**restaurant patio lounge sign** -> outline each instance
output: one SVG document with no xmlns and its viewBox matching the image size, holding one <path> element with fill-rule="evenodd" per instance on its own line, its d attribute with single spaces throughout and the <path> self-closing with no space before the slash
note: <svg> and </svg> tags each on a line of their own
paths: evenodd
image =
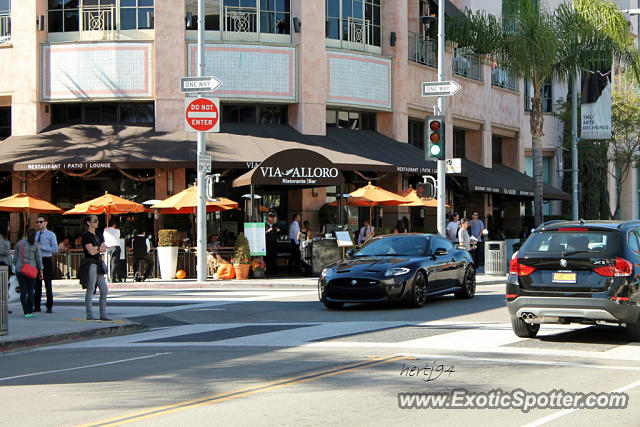
<svg viewBox="0 0 640 427">
<path fill-rule="evenodd" d="M 329 159 L 313 151 L 302 149 L 289 149 L 274 154 L 266 159 L 250 172 L 240 177 L 234 182 L 234 186 L 245 185 L 283 185 L 306 186 L 332 186 L 344 183 L 344 176 Z"/>
</svg>

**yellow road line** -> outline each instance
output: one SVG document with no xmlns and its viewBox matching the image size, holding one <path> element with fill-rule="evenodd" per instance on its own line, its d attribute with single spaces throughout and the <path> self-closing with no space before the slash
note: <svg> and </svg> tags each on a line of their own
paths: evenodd
<svg viewBox="0 0 640 427">
<path fill-rule="evenodd" d="M 152 408 L 138 412 L 111 418 L 79 426 L 77 427 L 115 426 L 160 416 L 184 410 L 246 396 L 280 388 L 340 374 L 356 370 L 401 360 L 405 360 L 409 357 L 398 355 L 393 355 L 372 360 L 354 363 L 314 372 L 304 374 L 293 377 L 262 383 L 232 391 L 221 393 L 168 405 Z"/>
</svg>

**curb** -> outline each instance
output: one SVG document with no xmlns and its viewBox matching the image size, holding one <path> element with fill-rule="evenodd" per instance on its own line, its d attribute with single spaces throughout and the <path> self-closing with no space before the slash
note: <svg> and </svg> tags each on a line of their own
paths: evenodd
<svg viewBox="0 0 640 427">
<path fill-rule="evenodd" d="M 111 337 L 136 333 L 146 330 L 149 326 L 139 323 L 131 323 L 123 325 L 117 325 L 108 327 L 69 332 L 64 332 L 56 334 L 10 340 L 4 341 L 0 341 L 0 354 L 55 344 L 60 344 L 99 338 Z"/>
</svg>

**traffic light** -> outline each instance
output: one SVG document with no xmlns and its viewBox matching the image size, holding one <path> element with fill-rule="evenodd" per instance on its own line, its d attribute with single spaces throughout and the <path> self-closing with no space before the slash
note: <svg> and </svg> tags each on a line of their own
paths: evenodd
<svg viewBox="0 0 640 427">
<path fill-rule="evenodd" d="M 425 146 L 426 150 L 425 156 L 426 160 L 444 160 L 446 155 L 445 154 L 445 115 L 426 116 L 426 133 L 425 131 L 426 142 Z"/>
</svg>

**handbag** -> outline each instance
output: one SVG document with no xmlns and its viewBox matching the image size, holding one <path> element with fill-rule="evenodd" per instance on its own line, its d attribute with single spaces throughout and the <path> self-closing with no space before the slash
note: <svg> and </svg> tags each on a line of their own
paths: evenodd
<svg viewBox="0 0 640 427">
<path fill-rule="evenodd" d="M 21 274 L 29 278 L 35 279 L 37 277 L 38 273 L 38 269 L 35 267 L 29 264 L 24 262 L 24 258 L 23 245 L 22 243 L 20 246 L 21 255 L 23 264 L 22 265 L 20 271 Z"/>
</svg>

